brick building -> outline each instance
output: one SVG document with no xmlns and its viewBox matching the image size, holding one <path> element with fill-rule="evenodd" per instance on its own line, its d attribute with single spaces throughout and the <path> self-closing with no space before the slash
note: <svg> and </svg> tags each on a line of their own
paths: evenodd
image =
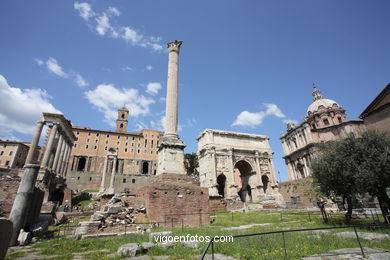
<svg viewBox="0 0 390 260">
<path fill-rule="evenodd" d="M 7 140 L 0 140 L 0 168 L 5 169 L 22 168 L 26 159 L 28 152 L 30 143 L 26 143 L 17 141 Z M 39 152 L 36 152 L 36 159 L 35 157 L 36 160 Z M 39 146 L 37 149 L 40 150 Z"/>
<path fill-rule="evenodd" d="M 74 190 L 94 189 L 102 192 L 113 193 L 128 191 L 132 191 L 148 181 L 150 177 L 155 175 L 157 170 L 157 157 L 158 143 L 162 135 L 162 132 L 144 129 L 139 132 L 133 133 L 127 133 L 128 115 L 129 111 L 123 107 L 118 110 L 117 126 L 115 131 L 96 130 L 86 127 L 73 127 L 73 133 L 77 137 L 72 150 L 66 177 L 68 187 Z"/>
<path fill-rule="evenodd" d="M 370 129 L 375 129 L 385 131 L 390 131 L 390 82 L 378 95 L 367 107 L 361 114 L 359 118 L 363 119 L 365 125 Z"/>
</svg>

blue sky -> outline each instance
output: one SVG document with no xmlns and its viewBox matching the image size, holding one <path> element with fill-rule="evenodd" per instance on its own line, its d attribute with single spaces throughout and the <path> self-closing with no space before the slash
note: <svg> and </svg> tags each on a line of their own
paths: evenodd
<svg viewBox="0 0 390 260">
<path fill-rule="evenodd" d="M 339 1 L 240 1 L 236 0 L 212 1 L 39 1 L 4 0 L 0 2 L 0 138 L 31 141 L 31 134 L 42 111 L 61 112 L 77 126 L 88 126 L 95 129 L 113 129 L 117 108 L 126 104 L 130 110 L 129 131 L 136 131 L 142 128 L 161 129 L 164 114 L 167 67 L 166 43 L 175 39 L 184 41 L 180 56 L 179 111 L 180 135 L 187 145 L 186 152 L 195 152 L 197 148 L 196 137 L 206 128 L 219 129 L 269 135 L 274 153 L 276 170 L 281 172 L 282 179 L 287 180 L 279 136 L 285 129 L 285 123 L 289 120 L 301 121 L 311 101 L 312 82 L 316 84 L 326 97 L 336 100 L 347 112 L 348 119 L 355 119 L 371 101 L 390 81 L 390 1 Z"/>
</svg>

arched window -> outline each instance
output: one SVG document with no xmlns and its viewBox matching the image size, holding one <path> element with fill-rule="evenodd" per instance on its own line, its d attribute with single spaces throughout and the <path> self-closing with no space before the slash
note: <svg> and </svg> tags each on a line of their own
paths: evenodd
<svg viewBox="0 0 390 260">
<path fill-rule="evenodd" d="M 225 194 L 225 190 L 226 178 L 224 174 L 222 174 L 217 177 L 218 190 L 218 194 L 222 196 L 222 197 L 226 197 L 224 196 Z"/>
</svg>

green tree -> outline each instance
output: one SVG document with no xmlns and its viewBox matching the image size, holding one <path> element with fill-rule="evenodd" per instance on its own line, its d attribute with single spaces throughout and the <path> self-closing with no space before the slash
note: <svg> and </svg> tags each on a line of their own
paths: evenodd
<svg viewBox="0 0 390 260">
<path fill-rule="evenodd" d="M 331 141 L 317 145 L 316 150 L 318 155 L 312 161 L 311 166 L 314 180 L 319 186 L 320 192 L 332 199 L 340 197 L 347 201 L 348 208 L 346 216 L 347 221 L 351 217 L 353 205 L 352 204 L 354 198 L 358 195 L 364 195 L 369 194 L 377 197 L 381 207 L 382 213 L 384 216 L 388 215 L 388 210 L 390 202 L 389 198 L 386 193 L 386 188 L 390 187 L 390 139 L 383 133 L 372 131 L 366 131 L 359 138 L 351 134 L 347 138 L 336 141 Z"/>
<path fill-rule="evenodd" d="M 185 158 L 184 162 L 185 168 L 187 172 L 188 175 L 199 175 L 197 168 L 199 167 L 198 158 L 196 153 L 187 153 L 186 155 L 185 153 Z"/>
</svg>

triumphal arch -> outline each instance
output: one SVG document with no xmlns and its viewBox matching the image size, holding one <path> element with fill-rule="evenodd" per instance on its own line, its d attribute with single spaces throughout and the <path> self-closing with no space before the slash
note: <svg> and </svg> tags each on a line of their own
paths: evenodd
<svg viewBox="0 0 390 260">
<path fill-rule="evenodd" d="M 278 206 L 284 204 L 282 196 L 279 192 L 276 180 L 273 159 L 273 153 L 269 143 L 269 137 L 263 135 L 259 135 L 226 131 L 220 130 L 206 129 L 201 133 L 197 139 L 198 143 L 199 171 L 201 187 L 208 187 L 210 197 L 222 197 L 226 199 L 239 200 L 246 202 L 258 202 L 262 204 L 271 204 Z"/>
</svg>

